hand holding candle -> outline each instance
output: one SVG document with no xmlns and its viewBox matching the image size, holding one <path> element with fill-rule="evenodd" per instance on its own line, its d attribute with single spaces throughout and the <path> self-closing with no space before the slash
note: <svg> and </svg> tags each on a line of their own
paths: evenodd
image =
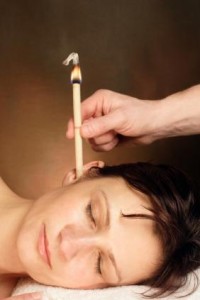
<svg viewBox="0 0 200 300">
<path fill-rule="evenodd" d="M 83 154 L 82 139 L 80 134 L 81 120 L 81 95 L 80 86 L 82 78 L 81 77 L 81 72 L 79 64 L 79 57 L 77 53 L 71 53 L 63 63 L 65 65 L 69 65 L 69 64 L 72 59 L 74 65 L 73 69 L 71 73 L 71 82 L 73 86 L 73 107 L 74 121 L 75 141 L 75 148 L 76 168 L 76 178 L 79 178 L 83 173 Z"/>
</svg>

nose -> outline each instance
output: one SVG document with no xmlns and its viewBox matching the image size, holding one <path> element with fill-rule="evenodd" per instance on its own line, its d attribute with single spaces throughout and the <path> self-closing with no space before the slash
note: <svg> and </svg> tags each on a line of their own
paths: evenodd
<svg viewBox="0 0 200 300">
<path fill-rule="evenodd" d="M 98 234 L 95 232 L 88 231 L 83 229 L 84 228 L 75 228 L 69 225 L 63 229 L 60 234 L 60 247 L 61 253 L 65 258 L 68 262 L 69 261 L 80 253 L 80 250 L 82 253 L 86 252 L 91 251 L 98 247 L 102 244 L 103 237 L 102 234 Z"/>
</svg>

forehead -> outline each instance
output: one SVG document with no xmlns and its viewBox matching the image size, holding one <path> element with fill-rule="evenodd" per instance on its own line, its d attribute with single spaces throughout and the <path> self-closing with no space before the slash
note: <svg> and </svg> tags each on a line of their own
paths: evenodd
<svg viewBox="0 0 200 300">
<path fill-rule="evenodd" d="M 128 186 L 124 179 L 118 177 L 116 178 L 108 177 L 106 178 L 101 178 L 87 179 L 79 183 L 83 186 L 79 189 L 84 193 L 93 194 L 97 191 L 103 191 L 110 205 L 118 206 L 125 209 L 125 213 L 129 211 L 129 209 L 136 208 L 140 210 L 146 208 L 151 208 L 152 206 L 150 199 L 148 196 L 137 190 L 132 187 Z"/>
</svg>

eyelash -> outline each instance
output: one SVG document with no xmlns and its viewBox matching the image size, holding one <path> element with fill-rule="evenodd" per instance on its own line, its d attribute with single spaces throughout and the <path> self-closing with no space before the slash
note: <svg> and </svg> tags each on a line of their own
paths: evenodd
<svg viewBox="0 0 200 300">
<path fill-rule="evenodd" d="M 96 263 L 95 264 L 95 271 L 96 273 L 101 275 L 101 267 L 100 269 L 101 256 L 99 252 Z"/>
<path fill-rule="evenodd" d="M 94 218 L 92 212 L 91 201 L 86 207 L 86 213 L 87 215 L 94 224 L 96 225 L 95 219 Z"/>
<path fill-rule="evenodd" d="M 94 218 L 92 212 L 91 201 L 86 207 L 86 214 L 95 225 L 96 225 L 95 219 Z M 95 265 L 95 271 L 96 273 L 101 275 L 101 267 L 100 269 L 101 256 L 99 252 Z"/>
</svg>

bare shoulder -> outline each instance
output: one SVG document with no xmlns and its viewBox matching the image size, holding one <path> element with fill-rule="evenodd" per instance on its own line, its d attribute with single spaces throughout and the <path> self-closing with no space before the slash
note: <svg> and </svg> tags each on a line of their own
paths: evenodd
<svg viewBox="0 0 200 300">
<path fill-rule="evenodd" d="M 10 279 L 12 278 L 4 278 L 0 277 L 0 299 L 5 299 L 3 298 L 11 296 L 12 292 L 15 287 L 17 283 L 18 279 L 14 278 Z"/>
</svg>

